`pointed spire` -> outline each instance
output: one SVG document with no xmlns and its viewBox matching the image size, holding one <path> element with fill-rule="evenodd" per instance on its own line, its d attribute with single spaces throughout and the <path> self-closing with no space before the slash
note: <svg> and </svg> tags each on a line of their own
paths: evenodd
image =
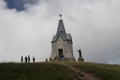
<svg viewBox="0 0 120 80">
<path fill-rule="evenodd" d="M 62 18 L 62 17 L 61 13 L 60 16 L 59 14 L 60 18 L 57 30 L 57 34 L 61 33 L 62 34 L 65 36 L 66 36 L 66 32 Z"/>
<path fill-rule="evenodd" d="M 60 20 L 62 20 L 62 14 L 58 15 L 60 16 Z"/>
</svg>

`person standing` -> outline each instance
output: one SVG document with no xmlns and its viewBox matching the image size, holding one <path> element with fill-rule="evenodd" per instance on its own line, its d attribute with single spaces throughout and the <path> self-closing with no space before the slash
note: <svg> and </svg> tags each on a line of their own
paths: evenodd
<svg viewBox="0 0 120 80">
<path fill-rule="evenodd" d="M 23 63 L 23 56 L 21 56 L 21 63 Z"/>
<path fill-rule="evenodd" d="M 48 62 L 48 58 L 47 59 L 46 57 L 45 62 Z"/>
<path fill-rule="evenodd" d="M 30 63 L 30 55 L 28 55 L 28 63 Z"/>
<path fill-rule="evenodd" d="M 27 56 L 25 56 L 25 63 L 27 63 Z"/>
<path fill-rule="evenodd" d="M 33 63 L 35 63 L 35 56 L 33 56 Z"/>
</svg>

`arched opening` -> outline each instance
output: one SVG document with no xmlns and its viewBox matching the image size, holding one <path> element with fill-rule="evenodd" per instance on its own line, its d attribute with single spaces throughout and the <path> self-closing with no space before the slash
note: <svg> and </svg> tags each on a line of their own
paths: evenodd
<svg viewBox="0 0 120 80">
<path fill-rule="evenodd" d="M 63 49 L 58 49 L 59 58 L 62 58 L 60 59 L 64 58 L 63 51 Z"/>
</svg>

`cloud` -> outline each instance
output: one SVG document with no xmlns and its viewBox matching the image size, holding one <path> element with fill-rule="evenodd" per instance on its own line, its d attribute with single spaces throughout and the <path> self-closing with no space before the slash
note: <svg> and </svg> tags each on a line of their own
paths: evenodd
<svg viewBox="0 0 120 80">
<path fill-rule="evenodd" d="M 61 0 L 57 1 L 53 0 L 40 0 L 36 3 L 38 4 L 31 5 L 31 4 L 27 4 L 23 7 L 27 8 L 24 11 L 18 12 L 14 9 L 10 9 L 6 8 L 6 3 L 1 0 L 0 3 L 0 61 L 20 61 L 20 56 L 22 55 L 24 56 L 30 54 L 31 56 L 35 55 L 37 59 L 37 61 L 42 61 L 46 58 L 50 56 L 51 52 L 51 41 L 53 36 L 56 32 L 57 27 L 59 18 L 58 16 L 61 12 L 63 14 L 63 18 L 65 26 L 67 32 L 71 33 L 73 38 L 73 44 L 74 54 L 77 60 L 78 54 L 77 49 L 81 47 L 83 57 L 84 57 L 86 61 L 105 63 L 116 62 L 120 62 L 119 58 L 120 54 L 120 35 L 119 37 L 120 31 L 120 19 L 120 1 L 118 0 L 68 0 Z M 31 0 L 21 0 L 24 1 L 29 1 L 27 2 L 30 3 L 35 3 L 33 2 L 29 2 Z"/>
<path fill-rule="evenodd" d="M 22 11 L 26 9 L 25 6 L 27 4 L 33 5 L 37 3 L 39 1 L 37 0 L 4 0 L 7 4 L 7 8 L 10 9 L 15 9 L 19 12 L 20 11 Z"/>
</svg>

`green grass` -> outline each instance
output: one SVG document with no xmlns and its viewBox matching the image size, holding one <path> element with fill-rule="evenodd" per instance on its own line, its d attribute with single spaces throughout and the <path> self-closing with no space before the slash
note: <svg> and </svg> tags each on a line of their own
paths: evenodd
<svg viewBox="0 0 120 80">
<path fill-rule="evenodd" d="M 88 73 L 91 73 L 96 76 L 101 78 L 103 80 L 120 80 L 120 65 L 116 65 L 104 64 L 90 63 L 86 63 L 74 62 L 68 62 L 64 64 L 68 64 L 81 70 Z"/>
<path fill-rule="evenodd" d="M 65 66 L 53 63 L 34 63 L 28 64 L 12 63 L 1 63 L 0 66 L 0 80 L 66 80 L 70 79 L 74 77 L 76 77 L 76 75 L 79 75 L 77 73 Z"/>
<path fill-rule="evenodd" d="M 75 79 L 78 75 L 81 76 L 81 74 L 76 72 L 72 70 L 66 66 L 63 64 L 65 64 L 69 65 L 86 72 L 88 73 L 92 73 L 94 75 L 99 77 L 103 80 L 120 80 L 120 66 L 118 65 L 99 64 L 92 63 L 88 63 L 72 62 L 49 62 L 45 63 L 45 62 L 43 63 L 32 63 L 28 64 L 22 63 L 24 64 L 18 63 L 1 63 L 0 66 L 0 80 L 70 80 Z"/>
</svg>

